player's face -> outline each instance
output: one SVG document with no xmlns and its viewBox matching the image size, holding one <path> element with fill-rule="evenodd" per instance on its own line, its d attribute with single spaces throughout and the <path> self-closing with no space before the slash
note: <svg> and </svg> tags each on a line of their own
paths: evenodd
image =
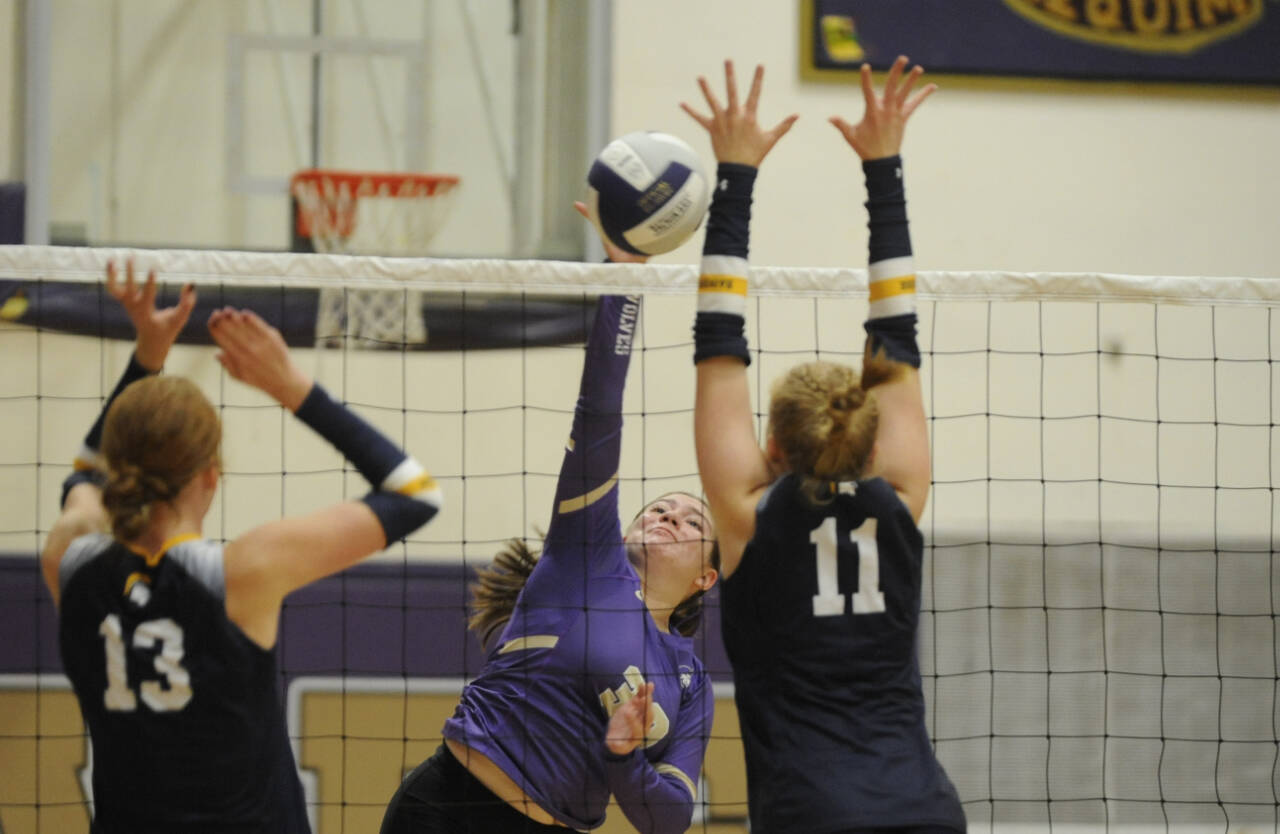
<svg viewBox="0 0 1280 834">
<path fill-rule="evenodd" d="M 687 573 L 690 582 L 710 567 L 710 556 L 715 534 L 707 509 L 701 501 L 689 495 L 673 493 L 661 497 L 647 505 L 629 526 L 624 538 L 630 559 L 635 567 L 643 573 L 661 571 L 679 574 L 682 580 Z"/>
</svg>

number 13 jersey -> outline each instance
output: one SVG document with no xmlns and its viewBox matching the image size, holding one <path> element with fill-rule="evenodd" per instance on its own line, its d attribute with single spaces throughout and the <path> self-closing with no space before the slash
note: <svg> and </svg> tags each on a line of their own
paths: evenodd
<svg viewBox="0 0 1280 834">
<path fill-rule="evenodd" d="M 94 832 L 306 832 L 310 830 L 279 696 L 274 653 L 254 643 L 226 616 L 222 545 L 193 537 L 168 543 L 165 551 L 147 557 L 104 535 L 91 535 L 73 541 L 60 565 L 60 643 L 65 672 L 73 684 L 93 745 Z"/>
<path fill-rule="evenodd" d="M 816 505 L 801 494 L 799 478 L 786 474 L 771 486 L 757 506 L 755 531 L 733 576 L 721 583 L 723 639 L 734 670 L 736 700 L 746 757 L 752 831 L 762 834 L 783 831 L 826 832 L 864 826 L 939 825 L 964 830 L 964 816 L 956 791 L 935 757 L 927 732 L 916 646 L 921 600 L 923 539 L 907 508 L 888 483 L 880 478 L 841 484 L 830 503 Z"/>
</svg>

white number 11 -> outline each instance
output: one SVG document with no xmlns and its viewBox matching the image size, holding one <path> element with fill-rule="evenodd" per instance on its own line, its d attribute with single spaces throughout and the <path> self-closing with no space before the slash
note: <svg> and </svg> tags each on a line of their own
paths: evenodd
<svg viewBox="0 0 1280 834">
<path fill-rule="evenodd" d="M 815 545 L 818 591 L 813 597 L 814 617 L 842 616 L 846 611 L 845 594 L 839 592 L 838 571 L 839 543 L 837 539 L 837 518 L 828 516 L 810 534 L 810 543 Z M 858 564 L 858 591 L 852 595 L 853 614 L 881 613 L 886 610 L 885 599 L 879 585 L 879 558 L 876 540 L 877 520 L 869 517 L 864 524 L 849 533 L 849 539 L 853 543 Z"/>
</svg>

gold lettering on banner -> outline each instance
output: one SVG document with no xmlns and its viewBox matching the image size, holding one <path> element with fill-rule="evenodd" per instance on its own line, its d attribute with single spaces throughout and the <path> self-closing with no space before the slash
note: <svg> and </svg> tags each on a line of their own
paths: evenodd
<svg viewBox="0 0 1280 834">
<path fill-rule="evenodd" d="M 1124 28 L 1121 0 L 1087 0 L 1085 10 L 1085 19 L 1090 26 L 1101 29 L 1107 30 Z"/>
<path fill-rule="evenodd" d="M 1193 0 L 1174 0 L 1174 10 L 1175 16 L 1174 27 L 1177 32 L 1182 33 L 1193 30 L 1196 26 L 1196 19 L 1193 14 L 1191 4 Z"/>
<path fill-rule="evenodd" d="M 1006 6 L 1037 25 L 1070 38 L 1131 51 L 1160 54 L 1188 54 L 1236 35 L 1254 26 L 1262 19 L 1264 0 L 1004 0 Z"/>
<path fill-rule="evenodd" d="M 1078 19 L 1078 14 L 1073 5 L 1072 0 L 1044 0 L 1044 8 L 1050 13 L 1065 20 L 1074 21 Z"/>
<path fill-rule="evenodd" d="M 1141 34 L 1147 35 L 1159 33 L 1167 29 L 1169 21 L 1169 0 L 1157 0 L 1149 5 L 1148 0 L 1129 0 L 1130 16 L 1133 22 L 1134 29 Z"/>
</svg>

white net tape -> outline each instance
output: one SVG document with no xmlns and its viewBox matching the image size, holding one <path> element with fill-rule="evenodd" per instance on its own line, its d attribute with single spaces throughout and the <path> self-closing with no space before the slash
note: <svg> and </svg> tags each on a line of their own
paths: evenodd
<svg viewBox="0 0 1280 834">
<path fill-rule="evenodd" d="M 341 286 L 374 289 L 415 287 L 432 291 L 521 292 L 532 294 L 590 293 L 690 294 L 697 290 L 698 268 L 692 265 L 646 264 L 586 264 L 573 262 L 484 259 L 402 259 L 368 256 L 298 254 L 228 251 L 23 246 L 0 246 L 0 277 L 102 282 L 106 263 L 132 258 L 143 268 L 155 266 L 168 281 L 249 286 Z M 938 301 L 1008 301 L 1095 302 L 1264 307 L 1280 306 L 1280 281 L 1264 278 L 1177 276 L 1140 276 L 1103 273 L 1027 273 L 959 271 L 918 271 L 917 296 Z M 750 269 L 750 293 L 756 296 L 783 295 L 792 298 L 827 297 L 867 292 L 866 269 L 765 266 Z"/>
</svg>

